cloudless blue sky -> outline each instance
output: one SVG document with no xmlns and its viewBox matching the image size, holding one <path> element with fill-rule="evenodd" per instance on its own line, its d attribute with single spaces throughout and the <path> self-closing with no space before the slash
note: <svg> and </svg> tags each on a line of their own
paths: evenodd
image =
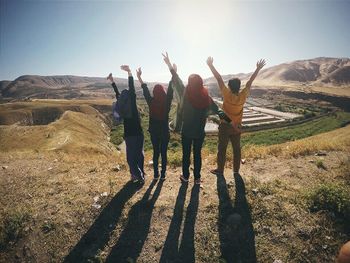
<svg viewBox="0 0 350 263">
<path fill-rule="evenodd" d="M 269 66 L 300 59 L 305 59 L 323 56 L 332 57 L 350 57 L 350 1 L 213 1 L 187 0 L 173 1 L 161 0 L 107 1 L 76 1 L 0 0 L 0 80 L 7 79 L 12 80 L 23 74 L 48 75 L 63 75 L 98 76 L 105 77 L 110 72 L 119 77 L 126 77 L 119 67 L 122 64 L 128 64 L 134 69 L 142 65 L 144 81 L 167 81 L 170 75 L 162 59 L 161 52 L 168 51 L 171 59 L 178 65 L 180 75 L 185 79 L 191 73 L 198 73 L 205 77 L 212 76 L 204 61 L 210 55 L 214 57 L 214 63 L 222 74 L 254 71 L 256 61 L 260 58 L 266 58 Z"/>
</svg>

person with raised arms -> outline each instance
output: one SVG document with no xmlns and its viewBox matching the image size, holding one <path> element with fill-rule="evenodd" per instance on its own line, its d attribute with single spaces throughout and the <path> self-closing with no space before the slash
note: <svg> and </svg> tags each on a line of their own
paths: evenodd
<svg viewBox="0 0 350 263">
<path fill-rule="evenodd" d="M 265 66 L 266 62 L 262 59 L 257 62 L 255 71 L 250 78 L 243 89 L 240 92 L 241 80 L 237 78 L 230 79 L 228 83 L 228 88 L 225 84 L 221 76 L 213 65 L 213 58 L 208 56 L 207 63 L 218 83 L 219 88 L 223 97 L 223 110 L 232 121 L 231 125 L 224 122 L 221 122 L 219 126 L 218 142 L 217 165 L 217 169 L 210 171 L 214 174 L 219 175 L 223 174 L 226 160 L 226 152 L 228 143 L 230 140 L 233 148 L 234 162 L 234 173 L 239 173 L 241 158 L 241 148 L 240 144 L 241 132 L 241 126 L 243 115 L 243 108 L 250 91 L 253 82 L 261 69 Z"/>
<path fill-rule="evenodd" d="M 139 81 L 143 90 L 143 94 L 148 105 L 149 109 L 149 128 L 148 130 L 150 134 L 153 150 L 153 161 L 154 179 L 158 181 L 159 175 L 158 162 L 160 154 L 162 161 L 161 160 L 162 166 L 160 178 L 161 180 L 165 180 L 166 176 L 167 158 L 167 150 L 170 137 L 169 126 L 169 113 L 173 97 L 173 92 L 172 83 L 170 80 L 167 92 L 161 84 L 156 84 L 153 89 L 153 95 L 152 97 L 146 83 L 141 79 L 142 71 L 140 67 L 136 72 Z M 174 66 L 175 70 L 176 68 L 175 64 Z"/>
<path fill-rule="evenodd" d="M 112 86 L 116 94 L 117 100 L 123 100 L 123 103 L 120 103 L 120 112 L 123 112 L 124 138 L 126 146 L 126 150 L 127 160 L 129 167 L 132 181 L 137 182 L 144 183 L 144 155 L 143 150 L 144 138 L 143 131 L 141 125 L 141 121 L 139 112 L 136 103 L 136 94 L 135 90 L 134 81 L 131 71 L 128 65 L 122 65 L 120 68 L 128 73 L 128 90 L 123 90 L 121 95 L 120 94 L 111 74 L 106 78 L 112 82 Z"/>
<path fill-rule="evenodd" d="M 179 179 L 184 183 L 188 182 L 190 174 L 189 170 L 191 150 L 193 144 L 194 174 L 195 184 L 201 184 L 201 166 L 202 162 L 201 155 L 201 151 L 205 136 L 205 128 L 206 120 L 209 114 L 218 114 L 220 117 L 229 123 L 232 121 L 222 112 L 220 112 L 218 107 L 209 95 L 208 90 L 204 87 L 202 78 L 197 74 L 191 74 L 188 78 L 188 83 L 186 87 L 183 84 L 172 64 L 167 53 L 162 55 L 171 73 L 174 91 L 180 100 L 178 110 L 177 116 L 181 116 L 181 135 L 183 156 L 182 157 L 182 174 Z"/>
</svg>

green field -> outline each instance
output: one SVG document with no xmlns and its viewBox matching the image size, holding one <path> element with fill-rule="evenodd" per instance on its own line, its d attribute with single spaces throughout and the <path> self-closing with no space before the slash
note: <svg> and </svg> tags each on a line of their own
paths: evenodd
<svg viewBox="0 0 350 263">
<path fill-rule="evenodd" d="M 344 112 L 335 112 L 335 113 L 304 123 L 282 128 L 271 129 L 252 132 L 243 133 L 241 143 L 243 147 L 247 145 L 272 145 L 300 139 L 326 132 L 342 127 L 350 123 L 350 113 Z M 147 131 L 148 127 L 148 108 L 144 103 L 139 106 L 141 110 L 142 126 L 144 130 L 145 140 L 144 147 L 146 151 L 152 150 L 152 146 L 149 134 Z M 111 136 L 111 140 L 116 146 L 123 142 L 122 134 L 123 136 L 123 126 L 112 127 Z M 172 133 L 169 145 L 169 150 L 176 152 L 181 149 L 181 138 L 179 134 Z M 216 152 L 217 148 L 217 136 L 211 135 L 206 137 L 204 147 L 208 148 L 210 152 Z"/>
</svg>

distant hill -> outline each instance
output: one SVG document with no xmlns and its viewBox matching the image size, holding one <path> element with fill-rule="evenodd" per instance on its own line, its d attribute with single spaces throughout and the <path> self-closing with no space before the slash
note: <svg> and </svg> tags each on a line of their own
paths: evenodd
<svg viewBox="0 0 350 263">
<path fill-rule="evenodd" d="M 109 97 L 113 96 L 113 90 L 109 82 L 105 78 L 72 76 L 67 75 L 57 76 L 48 76 L 24 75 L 7 84 L 1 91 L 3 97 L 22 98 L 30 97 L 31 98 L 71 98 L 94 97 Z M 114 78 L 117 84 L 123 90 L 127 85 L 127 79 Z"/>
<path fill-rule="evenodd" d="M 278 89 L 293 90 L 305 92 L 318 92 L 350 97 L 350 58 L 331 58 L 321 57 L 319 58 L 304 60 L 299 60 L 266 68 L 261 71 L 254 83 L 254 88 L 270 89 Z M 114 96 L 110 83 L 105 78 L 91 77 L 86 77 L 65 75 L 59 76 L 47 76 L 25 75 L 19 77 L 13 81 L 0 81 L 0 90 L 2 97 L 19 99 L 28 98 L 54 98 L 58 99 L 83 98 L 110 98 Z M 212 95 L 216 96 L 220 95 L 215 78 L 211 77 L 204 80 Z M 222 75 L 226 83 L 230 78 L 237 77 L 244 83 L 248 80 L 252 73 L 241 73 L 237 74 Z M 119 78 L 115 79 L 117 85 L 121 90 L 127 88 L 127 79 Z M 139 96 L 141 95 L 140 84 L 135 80 L 137 92 Z M 152 88 L 154 83 L 148 83 Z"/>
<path fill-rule="evenodd" d="M 303 91 L 313 91 L 331 93 L 350 96 L 350 58 L 329 58 L 322 57 L 318 58 L 305 60 L 299 60 L 270 67 L 262 70 L 259 74 L 253 85 L 261 88 L 276 87 L 286 87 L 298 90 L 298 86 Z M 239 73 L 241 74 L 224 75 L 223 78 L 226 83 L 230 78 L 237 77 L 244 83 L 248 80 L 252 73 L 247 74 Z M 211 93 L 215 94 L 218 92 L 215 78 L 209 78 L 205 80 L 206 85 L 211 89 Z M 308 86 L 308 90 L 304 88 Z"/>
</svg>

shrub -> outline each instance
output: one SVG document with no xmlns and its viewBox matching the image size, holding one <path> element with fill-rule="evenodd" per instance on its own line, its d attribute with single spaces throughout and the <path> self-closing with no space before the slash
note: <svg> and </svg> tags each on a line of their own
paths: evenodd
<svg viewBox="0 0 350 263">
<path fill-rule="evenodd" d="M 24 211 L 15 211 L 7 214 L 4 218 L 2 223 L 0 227 L 0 247 L 1 249 L 5 248 L 8 244 L 10 242 L 15 242 L 20 238 L 23 236 L 23 232 L 25 225 L 28 221 L 30 217 L 29 213 Z"/>
<path fill-rule="evenodd" d="M 327 170 L 322 160 L 317 160 L 316 163 L 317 168 L 318 168 L 322 169 Z"/>
<path fill-rule="evenodd" d="M 182 152 L 180 151 L 175 152 L 171 151 L 168 151 L 168 163 L 170 166 L 177 167 L 182 165 Z"/>
<path fill-rule="evenodd" d="M 350 220 L 350 191 L 338 185 L 328 184 L 323 184 L 318 187 L 311 192 L 308 197 L 309 207 L 311 211 L 322 211 L 320 210 L 331 212 L 340 217 L 346 220 Z"/>
</svg>

